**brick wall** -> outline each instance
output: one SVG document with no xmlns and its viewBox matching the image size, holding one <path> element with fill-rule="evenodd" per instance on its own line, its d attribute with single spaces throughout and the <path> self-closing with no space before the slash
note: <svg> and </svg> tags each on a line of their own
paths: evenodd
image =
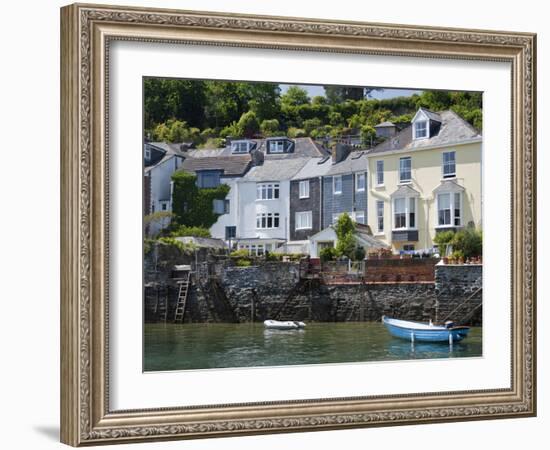
<svg viewBox="0 0 550 450">
<path fill-rule="evenodd" d="M 367 282 L 413 282 L 417 281 L 428 282 L 434 282 L 435 278 L 435 265 L 439 260 L 432 258 L 410 258 L 408 259 L 367 259 L 365 262 L 365 276 Z"/>
</svg>

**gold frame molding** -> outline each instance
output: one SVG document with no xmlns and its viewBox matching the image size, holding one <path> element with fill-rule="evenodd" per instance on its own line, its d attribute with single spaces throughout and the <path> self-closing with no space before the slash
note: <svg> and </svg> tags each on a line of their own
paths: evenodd
<svg viewBox="0 0 550 450">
<path fill-rule="evenodd" d="M 61 392 L 61 441 L 74 446 L 143 441 L 288 432 L 532 416 L 536 415 L 536 337 L 535 333 L 536 239 L 535 133 L 536 35 L 527 33 L 442 28 L 235 14 L 75 4 L 61 8 Z M 512 234 L 512 350 L 511 361 L 512 383 L 509 389 L 277 402 L 149 410 L 113 411 L 109 409 L 108 382 L 108 279 L 107 256 L 108 117 L 107 102 L 109 43 L 113 40 L 130 40 L 332 52 L 461 59 L 507 61 L 512 66 Z"/>
</svg>

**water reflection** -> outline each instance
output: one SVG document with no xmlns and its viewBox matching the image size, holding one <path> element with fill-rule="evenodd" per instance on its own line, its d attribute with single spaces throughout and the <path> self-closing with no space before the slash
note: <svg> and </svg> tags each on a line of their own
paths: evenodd
<svg viewBox="0 0 550 450">
<path fill-rule="evenodd" d="M 281 330 L 265 329 L 262 324 L 146 324 L 144 330 L 144 367 L 145 371 L 265 366 L 375 361 L 390 360 L 446 358 L 481 356 L 481 328 L 472 328 L 468 338 L 450 347 L 447 343 L 412 342 L 391 337 L 381 323 L 310 323 L 305 329 L 293 330 Z"/>
</svg>

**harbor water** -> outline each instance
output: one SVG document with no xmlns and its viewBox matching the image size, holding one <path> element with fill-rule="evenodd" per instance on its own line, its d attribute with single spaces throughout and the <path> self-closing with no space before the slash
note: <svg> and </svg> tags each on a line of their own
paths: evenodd
<svg viewBox="0 0 550 450">
<path fill-rule="evenodd" d="M 407 341 L 392 337 L 380 322 L 348 322 L 344 323 L 308 323 L 304 330 L 266 330 L 262 323 L 230 324 L 225 323 L 169 324 L 144 324 L 144 342 L 143 365 L 144 371 L 155 371 L 272 366 L 401 360 L 470 357 L 482 357 L 482 327 L 473 327 L 467 338 L 451 347 L 447 344 L 418 342 L 413 345 Z"/>
</svg>

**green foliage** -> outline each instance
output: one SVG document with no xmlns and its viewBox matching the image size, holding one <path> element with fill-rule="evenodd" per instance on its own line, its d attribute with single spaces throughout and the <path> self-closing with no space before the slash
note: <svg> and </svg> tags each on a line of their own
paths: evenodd
<svg viewBox="0 0 550 450">
<path fill-rule="evenodd" d="M 357 261 L 361 261 L 365 259 L 366 255 L 365 249 L 362 247 L 358 246 L 355 250 L 353 256 L 353 260 Z"/>
<path fill-rule="evenodd" d="M 320 258 L 322 262 L 333 261 L 336 257 L 336 251 L 334 247 L 324 247 L 320 252 Z"/>
<path fill-rule="evenodd" d="M 452 244 L 452 242 L 454 238 L 454 231 L 443 231 L 436 233 L 436 234 L 433 240 L 437 245 L 442 246 Z"/>
<path fill-rule="evenodd" d="M 267 137 L 272 136 L 279 134 L 280 122 L 276 119 L 266 119 L 261 122 L 260 126 L 260 130 L 263 135 Z"/>
<path fill-rule="evenodd" d="M 252 263 L 250 260 L 246 259 L 238 259 L 235 264 L 239 267 L 248 267 L 252 265 Z"/>
<path fill-rule="evenodd" d="M 219 138 L 231 137 L 250 137 L 260 131 L 266 136 L 289 133 L 295 136 L 308 135 L 317 138 L 330 134 L 334 136 L 345 132 L 345 127 L 361 131 L 366 126 L 372 127 L 388 119 L 399 125 L 409 122 L 419 107 L 437 111 L 450 108 L 480 131 L 482 127 L 482 94 L 474 92 L 426 91 L 412 96 L 378 100 L 368 97 L 373 88 L 325 86 L 326 96 L 317 96 L 310 99 L 306 90 L 298 86 L 291 86 L 283 95 L 277 83 L 260 83 L 220 81 L 177 80 L 148 78 L 144 81 L 145 129 L 148 137 L 155 140 L 170 142 L 192 142 L 198 147 L 208 148 L 221 145 Z M 371 130 L 363 132 L 369 144 Z M 296 129 L 304 131 L 296 134 Z"/>
<path fill-rule="evenodd" d="M 181 237 L 186 236 L 199 237 L 210 238 L 211 236 L 209 229 L 203 227 L 193 226 L 178 225 L 173 228 L 170 232 L 170 236 L 175 237 Z"/>
<path fill-rule="evenodd" d="M 215 149 L 223 147 L 225 139 L 221 138 L 208 138 L 204 143 L 199 145 L 198 148 L 201 149 Z"/>
<path fill-rule="evenodd" d="M 219 215 L 213 212 L 213 201 L 216 199 L 223 200 L 229 192 L 229 186 L 222 184 L 215 188 L 198 188 L 196 184 L 196 176 L 179 170 L 172 175 L 173 185 L 173 211 L 176 224 L 192 227 L 197 227 L 210 228 L 216 221 Z"/>
<path fill-rule="evenodd" d="M 167 227 L 170 223 L 170 222 L 174 214 L 168 211 L 158 211 L 145 216 L 144 217 L 143 222 L 145 227 L 146 233 L 149 237 L 153 237 L 153 235 L 150 231 L 151 229 L 150 225 L 159 225 L 160 229 Z"/>
<path fill-rule="evenodd" d="M 169 119 L 169 120 L 156 126 L 153 131 L 153 140 L 173 143 L 178 142 L 198 142 L 201 138 L 200 130 L 197 128 L 190 128 L 187 123 L 188 122 Z"/>
<path fill-rule="evenodd" d="M 294 127 L 290 127 L 287 131 L 287 136 L 291 138 L 306 137 L 307 135 L 306 131 L 303 129 Z"/>
<path fill-rule="evenodd" d="M 162 237 L 157 241 L 165 245 L 171 246 L 177 248 L 181 252 L 185 254 L 190 254 L 195 253 L 193 252 L 199 248 L 197 246 L 191 243 L 184 243 L 172 237 Z"/>
<path fill-rule="evenodd" d="M 235 250 L 230 253 L 230 257 L 235 258 L 248 258 L 249 256 L 249 251 L 246 249 L 237 249 L 239 250 Z"/>
<path fill-rule="evenodd" d="M 242 115 L 237 123 L 237 128 L 239 133 L 238 136 L 241 137 L 251 138 L 260 131 L 260 125 L 257 118 L 255 113 L 252 111 L 248 111 Z"/>
<path fill-rule="evenodd" d="M 351 259 L 355 251 L 356 244 L 354 234 L 355 226 L 350 216 L 346 212 L 339 217 L 335 227 L 336 234 L 338 239 L 336 246 L 336 254 L 340 257 L 345 256 Z"/>
<path fill-rule="evenodd" d="M 482 232 L 473 228 L 465 228 L 455 233 L 452 243 L 454 250 L 462 252 L 464 258 L 478 257 L 482 255 Z"/>
<path fill-rule="evenodd" d="M 360 130 L 361 140 L 364 146 L 370 146 L 371 142 L 376 142 L 376 132 L 375 128 L 369 125 L 363 125 Z"/>
</svg>

